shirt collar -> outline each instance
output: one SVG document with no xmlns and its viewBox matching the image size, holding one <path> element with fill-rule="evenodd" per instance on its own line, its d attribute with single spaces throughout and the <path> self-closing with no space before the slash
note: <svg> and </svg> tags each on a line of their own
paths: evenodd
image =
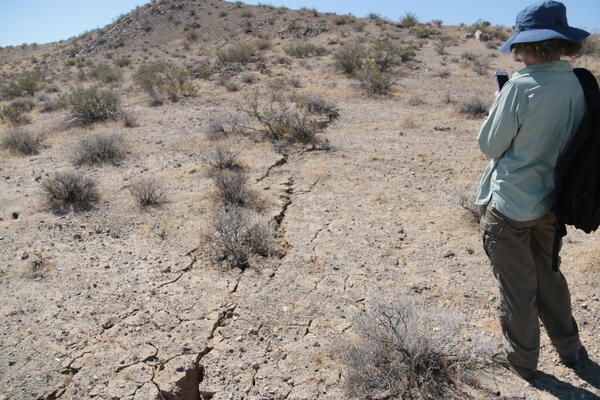
<svg viewBox="0 0 600 400">
<path fill-rule="evenodd" d="M 558 60 L 558 61 L 536 64 L 529 66 L 518 71 L 517 74 L 520 75 L 528 74 L 534 72 L 546 71 L 557 72 L 565 72 L 572 71 L 572 66 L 568 61 L 564 60 Z"/>
</svg>

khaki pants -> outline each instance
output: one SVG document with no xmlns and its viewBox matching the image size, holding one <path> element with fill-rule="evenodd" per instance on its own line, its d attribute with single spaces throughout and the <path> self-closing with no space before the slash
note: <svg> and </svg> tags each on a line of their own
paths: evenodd
<svg viewBox="0 0 600 400">
<path fill-rule="evenodd" d="M 522 222 L 509 219 L 490 206 L 480 222 L 484 248 L 492 264 L 493 273 L 499 284 L 500 298 L 498 306 L 498 315 L 505 340 L 504 345 L 510 363 L 523 368 L 536 369 L 539 355 L 540 333 L 538 317 L 541 319 L 554 346 L 561 355 L 568 355 L 578 350 L 580 344 L 577 325 L 572 315 L 569 289 L 566 280 L 560 271 L 552 271 L 552 251 L 556 218 L 552 212 L 537 220 Z"/>
</svg>

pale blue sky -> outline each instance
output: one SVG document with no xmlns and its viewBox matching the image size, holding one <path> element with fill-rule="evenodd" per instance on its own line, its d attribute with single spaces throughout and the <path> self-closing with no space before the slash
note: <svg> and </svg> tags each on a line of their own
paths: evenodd
<svg viewBox="0 0 600 400">
<path fill-rule="evenodd" d="M 137 6 L 150 2 L 146 0 L 0 0 L 0 46 L 17 45 L 24 43 L 45 43 L 68 38 L 105 25 Z M 248 4 L 269 4 L 277 6 L 283 5 L 290 8 L 298 8 L 305 7 L 342 14 L 349 13 L 362 17 L 372 12 L 397 20 L 408 11 L 415 13 L 421 21 L 429 21 L 433 19 L 441 19 L 447 24 L 455 25 L 461 22 L 469 24 L 480 18 L 490 21 L 495 24 L 512 25 L 517 12 L 532 0 L 504 0 L 500 1 L 478 0 L 375 0 L 371 1 L 357 0 L 267 0 L 260 1 L 246 0 Z M 563 0 L 568 10 L 569 24 L 582 28 L 597 31 L 600 27 L 600 0 Z"/>
</svg>

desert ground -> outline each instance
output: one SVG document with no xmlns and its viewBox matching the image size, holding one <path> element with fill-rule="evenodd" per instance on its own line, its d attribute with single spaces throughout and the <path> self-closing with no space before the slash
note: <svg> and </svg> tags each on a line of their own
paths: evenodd
<svg viewBox="0 0 600 400">
<path fill-rule="evenodd" d="M 2 99 L 0 109 L 31 103 L 31 107 L 15 118 L 6 114 L 0 127 L 2 137 L 29 132 L 40 146 L 27 155 L 6 144 L 0 153 L 0 399 L 268 400 L 377 399 L 402 397 L 353 393 L 348 377 L 355 374 L 342 355 L 346 343 L 360 343 L 356 319 L 373 312 L 376 304 L 391 304 L 407 295 L 442 316 L 462 314 L 461 342 L 481 338 L 493 349 L 503 340 L 495 315 L 498 294 L 470 202 L 487 161 L 475 141 L 487 108 L 494 101 L 494 70 L 515 72 L 521 65 L 496 49 L 510 29 L 486 24 L 455 26 L 402 19 L 392 21 L 373 15 L 366 18 L 219 1 L 165 0 L 142 6 L 105 27 L 56 43 L 0 48 L 0 86 L 7 87 L 29 71 L 39 71 L 44 79 L 34 94 Z M 466 382 L 463 398 L 500 399 L 600 399 L 600 235 L 570 231 L 563 244 L 561 268 L 571 287 L 574 314 L 591 361 L 576 371 L 563 366 L 543 330 L 538 380 L 530 385 L 490 361 Z M 76 171 L 95 183 L 97 197 L 90 207 L 56 209 L 45 188 L 59 172 Z M 93 86 L 119 95 L 119 113 L 99 122 L 75 121 L 68 95 Z M 266 115 L 284 104 L 313 129 L 308 136 L 290 136 L 289 130 L 271 131 L 251 114 L 253 100 Z M 234 194 L 247 196 L 233 207 L 222 195 L 215 158 L 215 148 L 231 151 L 245 180 Z M 239 230 L 255 232 L 265 250 L 242 243 L 242 261 L 223 250 L 224 235 L 215 225 L 235 208 Z M 117 162 L 89 163 L 76 161 L 82 141 L 101 135 L 118 135 L 119 158 Z M 140 83 L 139 67 L 163 61 L 179 68 L 173 95 L 164 84 L 149 88 Z M 161 201 L 141 205 L 132 194 L 142 179 L 156 186 Z M 360 70 L 344 73 L 339 54 L 353 46 L 362 50 Z M 600 54 L 593 51 L 572 62 L 600 74 Z M 326 112 L 310 117 L 299 97 L 327 104 Z M 382 68 L 375 44 L 390 52 L 390 65 Z M 227 52 L 244 45 L 252 48 L 248 57 Z M 487 37 L 478 39 L 469 36 L 479 28 Z M 433 398 L 455 398 L 450 392 Z"/>
</svg>

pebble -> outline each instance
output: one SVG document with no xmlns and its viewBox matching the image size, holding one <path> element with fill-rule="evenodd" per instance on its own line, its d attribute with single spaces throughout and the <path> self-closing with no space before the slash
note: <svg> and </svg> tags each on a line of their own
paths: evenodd
<svg viewBox="0 0 600 400">
<path fill-rule="evenodd" d="M 443 255 L 444 258 L 450 258 L 455 256 L 455 253 L 454 252 L 449 250 L 450 251 L 446 251 Z"/>
<path fill-rule="evenodd" d="M 19 212 L 13 212 L 11 215 L 14 220 L 15 218 L 15 220 L 19 218 Z"/>
<path fill-rule="evenodd" d="M 25 260 L 29 258 L 29 254 L 26 252 L 24 252 L 21 256 L 21 260 Z"/>
</svg>

